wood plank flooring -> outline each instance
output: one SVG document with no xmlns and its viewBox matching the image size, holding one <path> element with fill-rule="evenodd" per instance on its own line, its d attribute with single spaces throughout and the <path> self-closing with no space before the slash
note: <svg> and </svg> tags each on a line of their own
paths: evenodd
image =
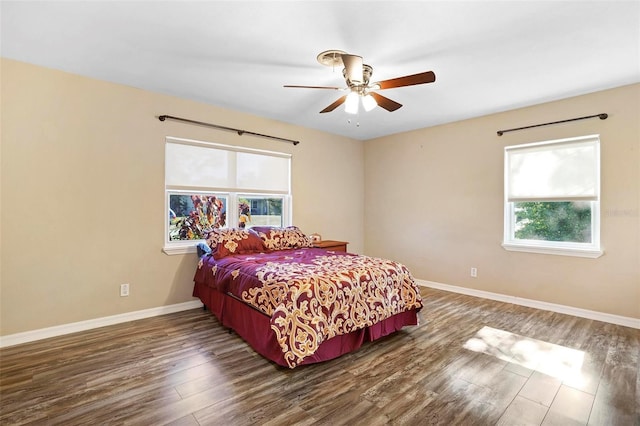
<svg viewBox="0 0 640 426">
<path fill-rule="evenodd" d="M 0 425 L 8 425 L 322 425 L 640 425 L 640 330 L 422 287 L 425 304 L 419 326 L 407 328 L 335 360 L 292 370 L 279 367 L 256 354 L 240 337 L 224 329 L 208 311 L 192 310 L 0 349 Z"/>
</svg>

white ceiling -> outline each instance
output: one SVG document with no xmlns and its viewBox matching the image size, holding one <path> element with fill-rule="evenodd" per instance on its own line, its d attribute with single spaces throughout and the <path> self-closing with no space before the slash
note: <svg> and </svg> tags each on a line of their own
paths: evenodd
<svg viewBox="0 0 640 426">
<path fill-rule="evenodd" d="M 1 25 L 1 52 L 4 57 L 206 103 L 358 139 L 366 139 L 498 112 L 606 89 L 640 81 L 640 1 L 520 1 L 206 1 L 83 1 L 62 2 L 4 1 L 0 3 Z M 437 74 L 436 83 L 384 90 L 381 94 L 405 105 L 393 113 L 380 108 L 350 117 L 342 106 L 330 113 L 318 113 L 344 93 L 328 90 L 283 88 L 283 84 L 344 86 L 341 70 L 318 64 L 316 55 L 331 48 L 362 56 L 374 68 L 372 82 L 432 70 Z M 224 125 L 212 117 L 184 117 Z M 554 120 L 574 117 L 572 110 Z M 265 129 L 245 128 L 259 133 Z M 162 110 L 157 115 L 176 113 Z"/>
</svg>

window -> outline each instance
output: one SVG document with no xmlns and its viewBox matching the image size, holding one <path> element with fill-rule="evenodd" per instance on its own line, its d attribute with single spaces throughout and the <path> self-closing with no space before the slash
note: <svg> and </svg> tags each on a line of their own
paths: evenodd
<svg viewBox="0 0 640 426">
<path fill-rule="evenodd" d="M 212 228 L 222 228 L 226 227 L 226 214 L 229 196 L 224 194 L 202 193 L 188 193 L 173 191 L 168 191 L 169 207 L 168 215 L 169 219 L 168 240 L 170 242 L 188 241 L 206 238 L 206 233 Z"/>
<path fill-rule="evenodd" d="M 508 250 L 590 257 L 598 257 L 602 254 L 599 235 L 600 187 L 600 143 L 598 135 L 505 147 L 505 210 L 503 247 Z"/>
<path fill-rule="evenodd" d="M 284 197 L 245 195 L 239 195 L 239 226 L 243 227 L 262 226 L 273 226 L 282 227 L 287 225 L 284 221 L 283 209 L 284 205 Z"/>
<path fill-rule="evenodd" d="M 168 254 L 195 252 L 195 243 L 202 240 L 210 228 L 247 227 L 263 225 L 284 226 L 290 225 L 291 186 L 290 181 L 290 154 L 256 150 L 231 146 L 167 137 L 165 148 L 165 241 L 164 251 Z"/>
</svg>

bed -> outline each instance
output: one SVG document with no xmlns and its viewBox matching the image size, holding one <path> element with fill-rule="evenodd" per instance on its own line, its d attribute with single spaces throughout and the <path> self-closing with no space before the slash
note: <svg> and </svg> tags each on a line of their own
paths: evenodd
<svg viewBox="0 0 640 426">
<path fill-rule="evenodd" d="M 332 359 L 357 349 L 366 341 L 372 341 L 397 331 L 405 326 L 418 324 L 418 313 L 422 307 L 420 293 L 410 272 L 404 265 L 393 261 L 348 253 L 314 248 L 310 239 L 297 228 L 254 227 L 250 229 L 216 229 L 209 233 L 207 244 L 211 251 L 200 258 L 194 278 L 194 296 L 199 298 L 224 326 L 233 330 L 253 347 L 256 352 L 279 365 L 291 368 Z"/>
</svg>

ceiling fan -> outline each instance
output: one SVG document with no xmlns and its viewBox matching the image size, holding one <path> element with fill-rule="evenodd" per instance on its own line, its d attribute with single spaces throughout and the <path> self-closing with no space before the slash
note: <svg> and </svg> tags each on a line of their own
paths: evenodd
<svg viewBox="0 0 640 426">
<path fill-rule="evenodd" d="M 379 94 L 375 91 L 393 88 L 430 83 L 434 82 L 436 78 L 433 71 L 429 71 L 376 82 L 369 82 L 374 70 L 370 65 L 364 64 L 361 56 L 354 55 L 338 50 L 329 50 L 321 53 L 316 57 L 319 63 L 326 66 L 344 66 L 343 73 L 347 87 L 288 85 L 284 85 L 285 88 L 304 88 L 349 91 L 347 95 L 341 97 L 321 111 L 320 113 L 330 112 L 344 103 L 346 113 L 357 114 L 360 98 L 365 110 L 369 111 L 378 105 L 390 112 L 400 109 L 401 104 Z"/>
</svg>

